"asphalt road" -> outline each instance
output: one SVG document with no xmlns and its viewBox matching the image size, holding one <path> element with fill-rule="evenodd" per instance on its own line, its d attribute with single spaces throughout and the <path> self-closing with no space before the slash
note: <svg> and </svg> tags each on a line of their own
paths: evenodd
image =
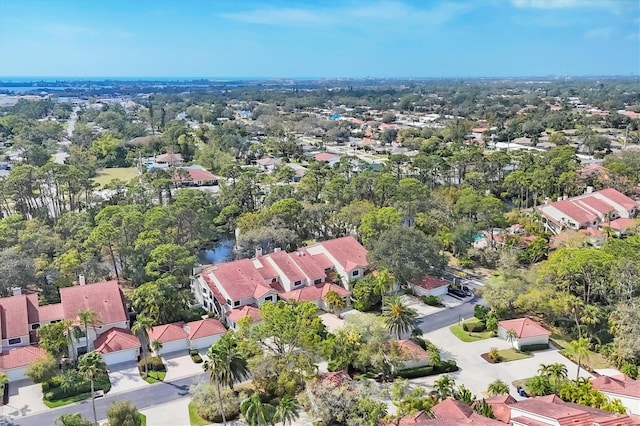
<svg viewBox="0 0 640 426">
<path fill-rule="evenodd" d="M 106 396 L 96 399 L 96 409 L 98 419 L 106 419 L 106 409 L 116 400 L 129 400 L 140 410 L 175 400 L 187 396 L 191 385 L 196 383 L 208 381 L 208 375 L 204 374 L 183 378 L 171 382 L 159 383 L 131 391 Z M 482 303 L 482 299 L 475 298 L 450 309 L 443 310 L 437 313 L 418 318 L 417 325 L 423 332 L 429 332 L 457 323 L 460 318 L 469 318 L 473 316 L 473 308 L 475 304 Z M 56 418 L 63 414 L 72 413 L 79 413 L 89 420 L 93 418 L 91 401 L 83 401 L 78 403 L 18 419 L 14 422 L 4 423 L 8 425 L 31 426 L 53 425 Z"/>
<path fill-rule="evenodd" d="M 188 377 L 165 383 L 158 383 L 131 391 L 106 396 L 96 399 L 96 408 L 98 420 L 105 419 L 107 409 L 115 400 L 131 400 L 137 408 L 141 410 L 153 406 L 169 402 L 187 396 L 191 385 L 196 383 L 208 381 L 208 375 L 204 373 L 199 375 Z M 93 419 L 91 400 L 87 400 L 74 404 L 54 409 L 33 415 L 17 419 L 13 422 L 5 423 L 6 425 L 33 426 L 54 425 L 56 419 L 63 414 L 72 413 L 79 413 L 88 419 Z"/>
</svg>

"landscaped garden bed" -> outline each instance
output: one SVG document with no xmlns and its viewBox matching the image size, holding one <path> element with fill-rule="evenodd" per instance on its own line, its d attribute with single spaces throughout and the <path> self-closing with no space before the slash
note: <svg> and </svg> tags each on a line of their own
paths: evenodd
<svg viewBox="0 0 640 426">
<path fill-rule="evenodd" d="M 494 332 L 486 330 L 485 322 L 476 318 L 472 318 L 460 324 L 454 325 L 450 327 L 450 331 L 461 340 L 468 343 L 486 339 L 494 337 Z"/>
<path fill-rule="evenodd" d="M 458 371 L 459 368 L 454 360 L 450 360 L 442 362 L 436 366 L 425 366 L 408 369 L 399 370 L 397 376 L 407 379 L 414 378 L 423 377 L 433 375 Z"/>
<path fill-rule="evenodd" d="M 75 373 L 69 372 L 74 370 L 70 370 L 64 374 L 70 376 L 64 379 L 64 375 L 57 376 L 47 382 L 42 383 L 43 396 L 44 404 L 51 409 L 87 399 L 91 397 L 90 387 L 91 388 L 90 382 L 83 380 L 80 376 L 72 377 Z M 96 379 L 94 386 L 96 392 L 101 391 L 106 394 L 110 389 L 111 385 L 108 375 L 106 374 Z"/>
<path fill-rule="evenodd" d="M 191 358 L 194 363 L 198 364 L 203 362 L 202 358 L 198 352 L 197 350 L 189 350 L 189 354 Z"/>
<path fill-rule="evenodd" d="M 484 353 L 480 355 L 483 359 L 489 363 L 493 364 L 505 362 L 515 361 L 532 357 L 531 353 L 519 351 L 513 348 L 498 350 L 496 348 L 492 348 L 489 353 Z"/>
<path fill-rule="evenodd" d="M 160 357 L 155 356 L 146 358 L 147 368 L 147 374 L 145 374 L 145 359 L 141 360 L 138 364 L 138 368 L 140 372 L 141 377 L 146 381 L 151 384 L 161 381 L 163 381 L 166 375 L 166 367 L 162 361 Z"/>
</svg>

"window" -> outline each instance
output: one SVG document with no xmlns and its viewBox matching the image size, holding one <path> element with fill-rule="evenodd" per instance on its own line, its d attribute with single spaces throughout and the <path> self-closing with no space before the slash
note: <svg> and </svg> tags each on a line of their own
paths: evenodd
<svg viewBox="0 0 640 426">
<path fill-rule="evenodd" d="M 274 283 L 278 282 L 277 281 L 277 278 L 273 278 L 271 282 Z"/>
<path fill-rule="evenodd" d="M 360 271 L 356 270 L 352 272 L 352 276 L 354 277 L 359 276 L 359 272 Z"/>
<path fill-rule="evenodd" d="M 13 339 L 9 339 L 8 342 L 9 345 L 13 345 L 20 344 L 21 342 L 21 338 L 11 338 Z"/>
<path fill-rule="evenodd" d="M 232 301 L 228 299 L 227 298 L 226 302 L 230 307 L 232 305 Z"/>
<path fill-rule="evenodd" d="M 294 286 L 296 286 L 296 287 L 301 285 L 301 281 L 296 281 L 295 283 L 294 281 Z"/>
<path fill-rule="evenodd" d="M 38 330 L 36 329 L 40 328 L 40 324 L 38 323 L 33 324 L 31 326 L 31 330 Z"/>
<path fill-rule="evenodd" d="M 265 298 L 265 302 L 268 301 L 272 302 L 273 300 L 273 296 L 268 296 L 266 297 Z"/>
<path fill-rule="evenodd" d="M 56 323 L 62 321 L 60 320 L 54 320 L 50 321 L 50 324 Z"/>
<path fill-rule="evenodd" d="M 236 307 L 240 305 L 240 301 L 234 301 L 234 307 Z"/>
<path fill-rule="evenodd" d="M 322 279 L 316 279 L 314 282 L 314 284 L 318 284 L 322 283 Z"/>
</svg>

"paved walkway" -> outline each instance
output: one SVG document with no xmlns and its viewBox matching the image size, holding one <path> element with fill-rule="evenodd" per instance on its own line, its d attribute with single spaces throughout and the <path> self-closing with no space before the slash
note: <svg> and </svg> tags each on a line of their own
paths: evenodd
<svg viewBox="0 0 640 426">
<path fill-rule="evenodd" d="M 148 386 L 150 385 L 140 376 L 136 362 L 130 362 L 128 363 L 117 364 L 109 368 L 109 377 L 112 386 L 110 392 L 111 393 L 115 393 L 124 392 Z"/>
<path fill-rule="evenodd" d="M 535 376 L 541 364 L 561 363 L 567 367 L 569 378 L 576 378 L 577 365 L 567 359 L 554 349 L 533 352 L 533 357 L 520 360 L 495 364 L 490 364 L 480 357 L 480 354 L 489 352 L 490 348 L 506 349 L 510 348 L 511 344 L 499 338 L 492 338 L 475 342 L 466 343 L 461 341 L 451 333 L 447 326 L 435 331 L 423 334 L 423 336 L 441 348 L 442 359 L 454 359 L 461 370 L 449 374 L 459 384 L 463 384 L 471 390 L 479 398 L 491 382 L 501 379 L 512 387 L 512 395 L 518 399 L 511 383 L 516 380 Z M 430 387 L 441 375 L 414 379 L 410 382 Z M 589 373 L 581 369 L 581 376 L 592 377 Z"/>
<path fill-rule="evenodd" d="M 191 376 L 203 373 L 203 364 L 201 363 L 197 364 L 193 362 L 191 356 L 182 351 L 171 354 L 163 355 L 162 358 L 165 364 L 167 372 L 165 377 L 165 381 L 170 381 L 189 376 Z M 205 355 L 201 353 L 203 361 L 207 359 Z"/>
</svg>

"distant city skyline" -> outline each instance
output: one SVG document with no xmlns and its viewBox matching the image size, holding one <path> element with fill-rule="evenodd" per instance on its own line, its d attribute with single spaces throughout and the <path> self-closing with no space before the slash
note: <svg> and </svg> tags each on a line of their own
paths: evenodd
<svg viewBox="0 0 640 426">
<path fill-rule="evenodd" d="M 216 78 L 435 78 L 546 76 L 638 76 L 640 72 L 640 2 L 632 0 L 530 0 L 436 1 L 253 1 L 149 1 L 0 0 L 0 80 L 15 78 L 169 78 L 173 79 Z"/>
</svg>

